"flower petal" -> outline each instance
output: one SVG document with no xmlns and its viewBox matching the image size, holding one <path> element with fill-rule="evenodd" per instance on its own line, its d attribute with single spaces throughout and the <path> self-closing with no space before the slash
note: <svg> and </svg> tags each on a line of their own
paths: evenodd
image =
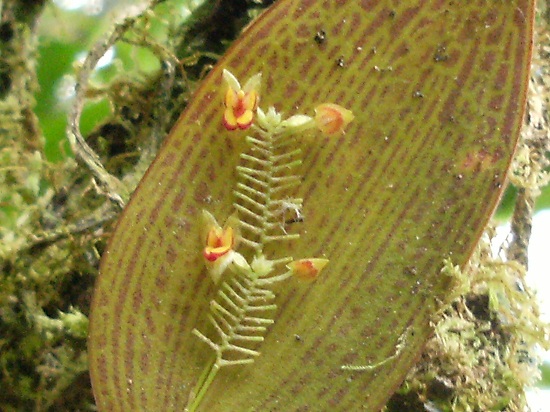
<svg viewBox="0 0 550 412">
<path fill-rule="evenodd" d="M 224 101 L 224 105 L 228 108 L 233 108 L 237 104 L 239 99 L 238 96 L 238 91 L 236 91 L 230 88 L 229 87 L 226 93 Z"/>
<path fill-rule="evenodd" d="M 237 119 L 234 114 L 233 108 L 229 107 L 225 109 L 223 119 L 223 125 L 229 130 L 234 130 L 238 127 L 238 123 Z"/>
<path fill-rule="evenodd" d="M 256 109 L 258 101 L 258 94 L 255 90 L 248 92 L 247 91 L 244 95 L 242 102 L 243 106 L 248 110 L 252 111 Z"/>
<path fill-rule="evenodd" d="M 253 112 L 250 110 L 246 110 L 241 116 L 236 119 L 237 124 L 240 129 L 244 130 L 250 127 L 253 121 Z"/>
<path fill-rule="evenodd" d="M 223 233 L 221 237 L 221 242 L 223 246 L 227 246 L 229 248 L 233 248 L 233 247 L 235 243 L 235 235 L 234 230 L 231 226 L 227 226 L 229 227 L 224 228 Z"/>
<path fill-rule="evenodd" d="M 224 227 L 224 231 L 228 231 L 230 227 L 233 233 L 232 238 L 232 249 L 236 249 L 239 244 L 240 239 L 241 235 L 241 222 L 238 217 L 237 213 L 233 213 L 227 220 Z"/>
<path fill-rule="evenodd" d="M 207 235 L 206 242 L 207 247 L 212 247 L 210 248 L 218 247 L 219 240 L 221 235 L 222 235 L 222 231 L 219 229 L 212 227 L 208 233 Z"/>
<path fill-rule="evenodd" d="M 222 76 L 225 81 L 231 90 L 237 91 L 241 89 L 241 85 L 237 79 L 229 70 L 223 69 Z"/>
<path fill-rule="evenodd" d="M 206 264 L 209 274 L 212 280 L 217 285 L 222 275 L 230 264 L 234 261 L 235 256 L 237 253 L 232 250 L 228 252 L 214 261 L 207 261 Z"/>
<path fill-rule="evenodd" d="M 252 91 L 256 92 L 256 95 L 259 90 L 261 83 L 262 73 L 260 72 L 250 77 L 245 84 L 242 89 L 245 93 L 248 93 Z"/>
<path fill-rule="evenodd" d="M 224 246 L 215 247 L 215 248 L 208 246 L 203 250 L 203 255 L 207 261 L 211 262 L 215 262 L 230 251 L 232 249 L 231 248 L 224 245 Z"/>
<path fill-rule="evenodd" d="M 201 217 L 201 242 L 208 244 L 208 239 L 210 235 L 211 230 L 214 229 L 219 233 L 222 233 L 222 228 L 217 222 L 214 216 L 208 211 L 203 209 Z"/>
</svg>

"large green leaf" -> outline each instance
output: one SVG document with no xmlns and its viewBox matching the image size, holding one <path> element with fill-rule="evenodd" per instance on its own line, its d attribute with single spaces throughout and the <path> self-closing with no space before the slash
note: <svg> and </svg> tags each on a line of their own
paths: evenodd
<svg viewBox="0 0 550 412">
<path fill-rule="evenodd" d="M 292 279 L 277 287 L 277 312 L 254 364 L 222 368 L 204 397 L 200 411 L 376 410 L 382 407 L 419 355 L 430 332 L 429 321 L 449 292 L 450 280 L 440 273 L 445 257 L 457 264 L 465 264 L 500 196 L 521 123 L 526 92 L 531 45 L 533 5 L 531 0 L 462 2 L 436 1 L 280 0 L 243 34 L 202 84 L 126 208 L 103 260 L 91 316 L 90 361 L 94 391 L 100 411 L 182 411 L 212 354 L 210 348 L 190 332 L 206 324 L 206 314 L 216 289 L 205 271 L 199 238 L 201 209 L 207 209 L 222 221 L 233 212 L 235 173 L 246 132 L 229 132 L 222 127 L 223 99 L 222 68 L 228 68 L 242 80 L 262 71 L 261 107 L 273 106 L 287 114 L 310 113 L 319 102 L 330 101 L 352 109 L 356 117 L 345 135 L 329 138 L 313 133 L 303 142 L 303 181 L 296 191 L 304 198 L 304 222 L 299 224 L 301 239 L 278 250 L 297 257 L 324 256 L 331 261 L 316 283 L 304 285 Z M 372 371 L 355 372 L 341 369 L 344 364 L 372 364 L 388 359 Z"/>
</svg>

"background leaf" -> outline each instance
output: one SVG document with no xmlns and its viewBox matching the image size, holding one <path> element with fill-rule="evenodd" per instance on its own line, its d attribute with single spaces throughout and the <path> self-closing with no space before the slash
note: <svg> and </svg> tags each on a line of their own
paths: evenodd
<svg viewBox="0 0 550 412">
<path fill-rule="evenodd" d="M 331 259 L 321 278 L 311 286 L 288 282 L 278 290 L 276 322 L 259 350 L 263 353 L 253 365 L 222 369 L 204 400 L 202 410 L 348 410 L 381 408 L 416 359 L 430 331 L 429 321 L 449 292 L 450 280 L 439 273 L 445 257 L 460 265 L 466 262 L 499 197 L 521 124 L 530 56 L 533 6 L 530 1 L 459 3 L 423 1 L 412 4 L 392 1 L 280 1 L 247 30 L 207 78 L 184 113 L 126 209 L 104 258 L 91 317 L 90 360 L 95 395 L 100 410 L 182 410 L 211 353 L 190 331 L 204 325 L 208 304 L 215 290 L 203 269 L 198 238 L 200 209 L 206 208 L 221 220 L 232 213 L 234 173 L 244 133 L 228 133 L 222 126 L 222 68 L 229 68 L 242 80 L 259 71 L 263 72 L 262 107 L 274 106 L 287 114 L 311 113 L 318 102 L 331 101 L 352 109 L 356 117 L 345 136 L 326 139 L 313 134 L 304 145 L 304 180 L 298 191 L 303 198 L 305 222 L 300 227 L 302 237 L 290 249 L 294 257 L 323 256 Z M 372 372 L 343 372 L 342 364 L 372 364 L 394 355 L 401 338 L 404 348 L 396 358 Z"/>
</svg>

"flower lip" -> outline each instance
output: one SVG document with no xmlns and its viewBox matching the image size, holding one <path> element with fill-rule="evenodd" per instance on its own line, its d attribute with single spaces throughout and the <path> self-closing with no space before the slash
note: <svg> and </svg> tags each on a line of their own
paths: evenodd
<svg viewBox="0 0 550 412">
<path fill-rule="evenodd" d="M 236 77 L 230 71 L 223 69 L 223 77 L 228 87 L 225 95 L 224 102 L 225 108 L 223 118 L 223 123 L 227 130 L 247 129 L 251 126 L 254 118 L 254 113 L 258 105 L 259 99 L 258 91 L 261 83 L 261 73 L 256 74 L 249 79 L 242 88 Z"/>
</svg>

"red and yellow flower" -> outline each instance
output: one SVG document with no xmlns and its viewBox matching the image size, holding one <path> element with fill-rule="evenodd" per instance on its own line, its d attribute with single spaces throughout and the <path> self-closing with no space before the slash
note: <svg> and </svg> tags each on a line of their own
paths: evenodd
<svg viewBox="0 0 550 412">
<path fill-rule="evenodd" d="M 241 129 L 244 130 L 250 127 L 253 121 L 255 112 L 259 101 L 259 89 L 261 81 L 261 73 L 256 74 L 249 79 L 242 88 L 236 77 L 230 71 L 223 69 L 223 78 L 227 84 L 228 88 L 225 94 L 224 102 L 225 108 L 223 118 L 223 124 L 229 130 Z"/>
<path fill-rule="evenodd" d="M 239 222 L 237 217 L 233 215 L 229 218 L 223 228 L 219 225 L 213 215 L 203 209 L 203 241 L 205 246 L 203 247 L 202 254 L 205 260 L 205 264 L 214 282 L 217 283 L 228 266 L 234 261 L 241 262 L 240 255 L 234 250 L 238 243 L 239 233 Z"/>
<path fill-rule="evenodd" d="M 233 249 L 235 241 L 234 230 L 231 226 L 220 230 L 217 228 L 213 227 L 208 233 L 206 241 L 206 246 L 203 251 L 203 255 L 207 261 L 214 262 L 226 254 Z"/>
</svg>

